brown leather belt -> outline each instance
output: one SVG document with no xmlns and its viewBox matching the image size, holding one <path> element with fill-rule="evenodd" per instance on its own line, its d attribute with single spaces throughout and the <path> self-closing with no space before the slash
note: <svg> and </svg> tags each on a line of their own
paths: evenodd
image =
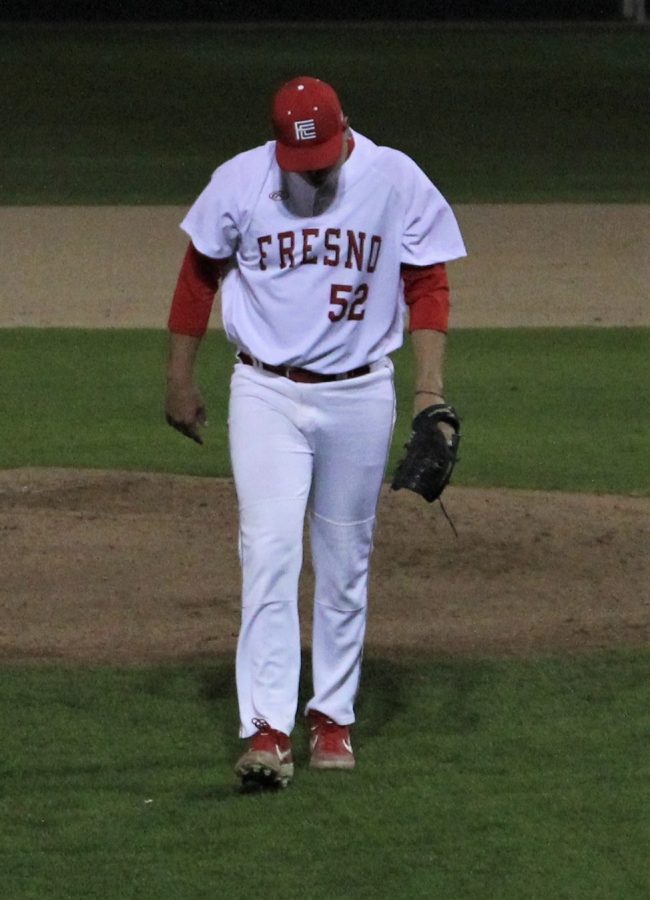
<svg viewBox="0 0 650 900">
<path fill-rule="evenodd" d="M 238 357 L 244 365 L 254 366 L 275 374 L 283 376 L 297 383 L 320 383 L 351 379 L 369 374 L 371 366 L 365 365 L 341 374 L 322 374 L 298 367 L 279 365 L 272 365 L 257 361 L 244 352 L 239 352 Z"/>
</svg>

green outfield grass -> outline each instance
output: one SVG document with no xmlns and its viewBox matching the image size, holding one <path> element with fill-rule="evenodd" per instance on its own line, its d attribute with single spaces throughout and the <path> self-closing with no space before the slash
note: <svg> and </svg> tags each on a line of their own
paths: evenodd
<svg viewBox="0 0 650 900">
<path fill-rule="evenodd" d="M 583 201 L 646 202 L 650 201 L 650 124 L 646 86 L 650 80 L 649 34 L 641 29 L 537 28 L 418 28 L 395 24 L 383 29 L 358 27 L 237 28 L 220 25 L 19 27 L 0 25 L 0 109 L 4 110 L 0 204 L 190 203 L 220 161 L 235 153 L 269 139 L 269 96 L 280 82 L 297 74 L 315 74 L 337 85 L 353 126 L 379 143 L 393 145 L 412 155 L 453 202 Z"/>
<path fill-rule="evenodd" d="M 463 416 L 462 459 L 455 478 L 457 484 L 618 493 L 649 493 L 650 408 L 639 401 L 647 386 L 650 333 L 648 329 L 581 329 L 462 330 L 449 337 L 446 391 Z M 131 330 L 108 331 L 0 329 L 0 355 L 3 365 L 0 419 L 5 425 L 0 443 L 0 468 L 28 466 L 71 466 L 173 472 L 198 475 L 230 476 L 225 411 L 234 351 L 220 332 L 210 333 L 202 349 L 197 375 L 207 402 L 210 422 L 203 448 L 183 438 L 164 424 L 163 403 L 166 336 L 163 331 Z M 412 376 L 410 347 L 395 354 L 399 415 L 390 461 L 391 471 L 410 427 Z"/>
<path fill-rule="evenodd" d="M 306 745 L 303 726 L 297 727 L 297 773 L 293 786 L 278 795 L 241 796 L 236 789 L 231 765 L 239 749 L 232 666 L 223 664 L 130 671 L 53 668 L 3 669 L 0 696 L 3 730 L 0 853 L 3 897 L 13 900 L 168 900 L 275 897 L 341 900 L 352 898 L 452 898 L 456 900 L 558 900 L 646 900 L 650 874 L 648 806 L 650 802 L 650 658 L 643 652 L 532 661 L 414 661 L 402 664 L 368 658 L 356 732 L 358 768 L 354 774 L 311 772 L 305 767 Z"/>
</svg>

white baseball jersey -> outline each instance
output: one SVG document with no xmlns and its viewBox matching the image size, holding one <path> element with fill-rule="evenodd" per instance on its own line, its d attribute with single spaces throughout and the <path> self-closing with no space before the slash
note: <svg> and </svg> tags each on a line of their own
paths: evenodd
<svg viewBox="0 0 650 900">
<path fill-rule="evenodd" d="M 402 344 L 405 310 L 400 264 L 424 266 L 464 257 L 464 245 L 454 214 L 440 192 L 409 157 L 394 149 L 379 146 L 354 132 L 354 150 L 344 164 L 319 188 L 312 187 L 300 174 L 283 172 L 276 163 L 274 140 L 236 156 L 219 167 L 180 225 L 200 253 L 215 259 L 233 258 L 233 264 L 222 284 L 222 315 L 226 335 L 240 349 L 265 363 L 301 366 L 324 374 L 335 374 L 377 361 Z"/>
</svg>

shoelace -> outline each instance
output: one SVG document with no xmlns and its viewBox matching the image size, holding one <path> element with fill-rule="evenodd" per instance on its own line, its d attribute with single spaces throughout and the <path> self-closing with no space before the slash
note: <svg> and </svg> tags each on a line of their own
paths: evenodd
<svg viewBox="0 0 650 900">
<path fill-rule="evenodd" d="M 270 734 L 273 730 L 267 721 L 263 719 L 259 718 L 252 718 L 252 723 L 260 734 Z"/>
</svg>

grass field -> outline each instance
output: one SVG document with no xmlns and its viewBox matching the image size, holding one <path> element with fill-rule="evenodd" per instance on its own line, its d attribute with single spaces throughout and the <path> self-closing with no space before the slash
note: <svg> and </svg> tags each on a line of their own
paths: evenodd
<svg viewBox="0 0 650 900">
<path fill-rule="evenodd" d="M 313 773 L 300 766 L 294 786 L 279 795 L 241 796 L 235 791 L 230 772 L 237 746 L 231 665 L 126 671 L 49 668 L 4 670 L 0 697 L 3 733 L 0 854 L 4 898 L 136 900 L 281 897 L 327 900 L 353 898 L 504 898 L 565 898 L 569 900 L 645 900 L 650 879 L 649 839 L 650 765 L 647 749 L 650 726 L 650 660 L 645 652 L 532 662 L 368 660 L 357 728 L 359 767 L 356 773 Z M 299 757 L 306 758 L 305 735 L 298 731 Z"/>
<path fill-rule="evenodd" d="M 593 201 L 610 202 L 648 202 L 650 198 L 650 122 L 646 86 L 650 77 L 649 33 L 643 30 L 571 28 L 416 28 L 394 24 L 389 28 L 242 28 L 208 25 L 157 27 L 0 27 L 0 58 L 3 64 L 0 97 L 4 118 L 0 204 L 189 203 L 221 160 L 269 139 L 269 97 L 280 82 L 297 74 L 315 74 L 337 85 L 353 126 L 379 143 L 396 146 L 413 156 L 453 202 Z"/>
<path fill-rule="evenodd" d="M 649 329 L 469 329 L 452 334 L 448 349 L 447 390 L 465 420 L 457 484 L 616 493 L 650 492 L 647 456 L 650 439 L 650 410 L 637 402 L 647 382 L 650 335 Z M 208 407 L 210 424 L 203 448 L 191 443 L 165 426 L 162 413 L 166 334 L 158 331 L 9 330 L 0 331 L 0 352 L 3 362 L 3 390 L 0 396 L 0 419 L 11 424 L 0 444 L 0 467 L 37 466 L 71 466 L 176 472 L 203 475 L 230 475 L 226 429 L 228 384 L 234 353 L 221 332 L 211 333 L 201 351 L 199 377 Z M 396 357 L 399 414 L 390 462 L 391 470 L 409 431 L 411 400 L 411 356 L 406 346 Z"/>
</svg>

